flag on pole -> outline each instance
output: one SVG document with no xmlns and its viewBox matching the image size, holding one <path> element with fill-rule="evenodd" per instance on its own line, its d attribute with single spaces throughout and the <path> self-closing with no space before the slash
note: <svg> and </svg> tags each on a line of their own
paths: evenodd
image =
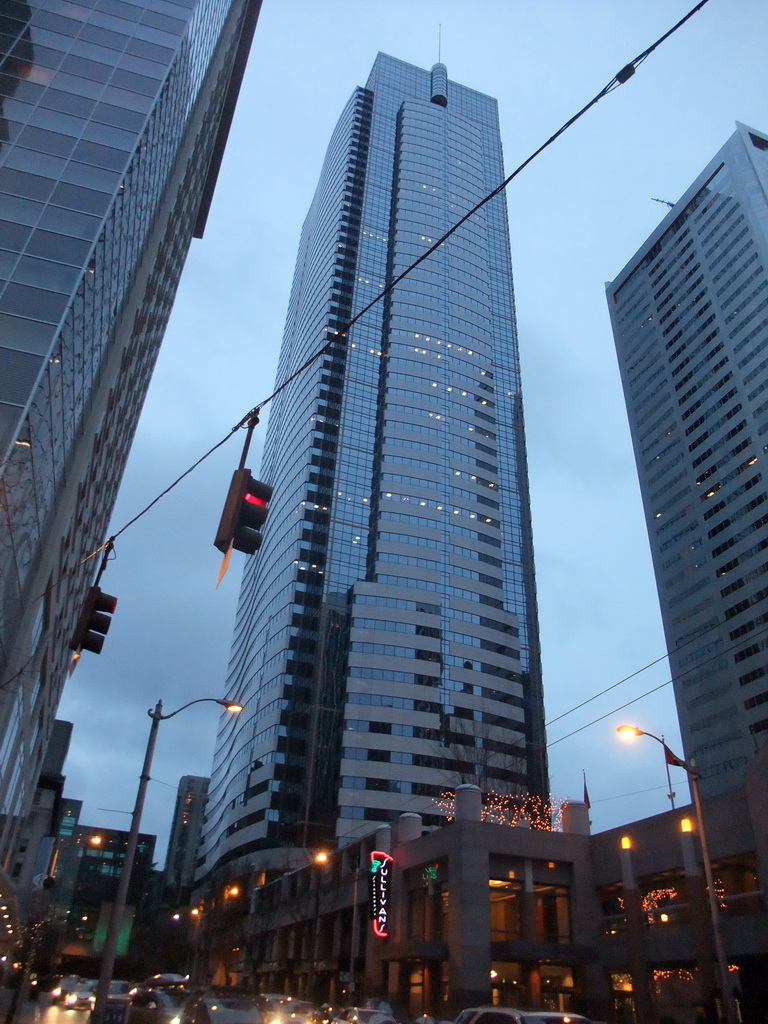
<svg viewBox="0 0 768 1024">
<path fill-rule="evenodd" d="M 687 770 L 689 767 L 688 763 L 678 757 L 669 749 L 665 743 L 663 743 L 664 752 L 665 756 L 665 760 L 668 765 L 677 766 L 681 767 Z"/>
<path fill-rule="evenodd" d="M 590 809 L 591 805 L 589 797 L 586 779 L 585 771 L 583 769 L 583 801 L 587 808 Z"/>
</svg>

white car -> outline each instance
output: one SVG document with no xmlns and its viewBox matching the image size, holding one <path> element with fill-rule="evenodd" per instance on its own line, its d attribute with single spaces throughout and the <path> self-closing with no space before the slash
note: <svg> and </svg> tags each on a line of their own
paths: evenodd
<svg viewBox="0 0 768 1024">
<path fill-rule="evenodd" d="M 259 997 L 259 1004 L 265 1024 L 312 1024 L 315 1012 L 315 1006 L 311 1003 L 285 995 L 275 994 L 266 994 Z"/>
<path fill-rule="evenodd" d="M 91 1009 L 94 990 L 97 983 L 95 980 L 81 980 L 68 991 L 64 994 L 63 1006 L 68 1009 Z"/>
<path fill-rule="evenodd" d="M 545 1009 L 539 1010 L 523 1010 L 498 1006 L 487 1006 L 463 1010 L 456 1018 L 454 1024 L 592 1024 L 588 1019 L 578 1014 Z"/>
</svg>

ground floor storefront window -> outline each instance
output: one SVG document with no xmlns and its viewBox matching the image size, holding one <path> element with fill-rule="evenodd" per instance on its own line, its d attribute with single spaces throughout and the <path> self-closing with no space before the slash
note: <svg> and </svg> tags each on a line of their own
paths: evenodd
<svg viewBox="0 0 768 1024">
<path fill-rule="evenodd" d="M 525 963 L 493 961 L 491 972 L 492 1005 L 515 1007 L 535 1006 L 558 1011 L 574 1010 L 574 975 L 572 966 L 547 963 Z"/>
</svg>

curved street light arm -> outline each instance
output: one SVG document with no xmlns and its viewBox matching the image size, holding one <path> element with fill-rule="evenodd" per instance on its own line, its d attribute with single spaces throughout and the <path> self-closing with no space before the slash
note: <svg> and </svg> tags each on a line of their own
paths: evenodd
<svg viewBox="0 0 768 1024">
<path fill-rule="evenodd" d="M 166 720 L 171 718 L 192 705 L 203 702 L 214 702 L 228 709 L 236 709 L 240 710 L 241 706 L 236 702 L 225 698 L 198 698 L 183 705 L 169 714 L 162 714 L 162 702 L 160 699 L 154 709 L 148 709 L 147 714 L 156 721 Z"/>
</svg>

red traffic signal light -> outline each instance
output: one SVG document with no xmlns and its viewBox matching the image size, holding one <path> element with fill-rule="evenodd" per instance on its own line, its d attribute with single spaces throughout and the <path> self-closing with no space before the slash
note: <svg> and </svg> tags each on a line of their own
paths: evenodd
<svg viewBox="0 0 768 1024">
<path fill-rule="evenodd" d="M 247 554 L 254 554 L 260 546 L 263 538 L 259 530 L 265 521 L 268 513 L 268 504 L 273 492 L 272 487 L 253 478 L 249 469 L 237 469 L 233 476 L 214 543 L 217 548 L 224 554 L 232 547 Z"/>
<path fill-rule="evenodd" d="M 85 605 L 80 617 L 70 644 L 70 648 L 78 653 L 83 650 L 98 654 L 101 653 L 105 636 L 111 625 L 111 615 L 115 612 L 117 604 L 117 598 L 102 592 L 98 586 L 93 586 L 89 590 Z"/>
</svg>

